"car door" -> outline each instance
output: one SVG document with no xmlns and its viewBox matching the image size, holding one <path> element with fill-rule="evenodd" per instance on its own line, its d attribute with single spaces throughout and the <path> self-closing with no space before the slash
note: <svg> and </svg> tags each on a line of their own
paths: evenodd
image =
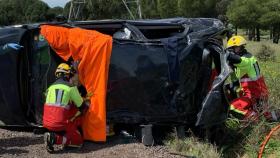
<svg viewBox="0 0 280 158">
<path fill-rule="evenodd" d="M 27 123 L 25 115 L 26 108 L 21 97 L 22 87 L 21 83 L 21 79 L 25 80 L 22 78 L 28 74 L 22 74 L 21 72 L 24 68 L 20 66 L 20 60 L 25 56 L 24 52 L 25 48 L 19 50 L 15 50 L 7 48 L 5 50 L 5 45 L 8 43 L 14 43 L 19 44 L 25 46 L 21 42 L 24 35 L 26 31 L 26 29 L 14 27 L 9 27 L 5 28 L 0 28 L 0 52 L 1 50 L 0 57 L 0 92 L 0 123 L 6 125 L 26 125 Z"/>
<path fill-rule="evenodd" d="M 33 119 L 37 126 L 42 124 L 43 110 L 43 106 L 45 102 L 46 92 L 47 88 L 55 81 L 55 77 L 54 73 L 58 64 L 64 61 L 51 49 L 48 43 L 40 33 L 40 28 L 38 25 L 37 27 L 30 29 L 28 34 L 29 36 L 29 52 L 28 50 L 30 72 L 29 76 L 30 84 L 28 88 L 29 90 L 29 103 L 28 110 L 29 116 L 32 116 L 31 120 Z"/>
</svg>

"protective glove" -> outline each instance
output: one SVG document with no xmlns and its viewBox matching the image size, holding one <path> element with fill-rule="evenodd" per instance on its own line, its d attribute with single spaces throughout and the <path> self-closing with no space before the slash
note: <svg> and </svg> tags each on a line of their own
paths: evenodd
<svg viewBox="0 0 280 158">
<path fill-rule="evenodd" d="M 91 93 L 90 91 L 88 94 L 87 92 L 86 98 L 85 96 L 84 101 L 90 100 L 90 99 L 93 95 L 92 91 Z"/>
<path fill-rule="evenodd" d="M 21 49 L 22 48 L 24 47 L 20 45 L 15 43 L 8 43 L 3 46 L 3 50 L 10 49 L 16 50 L 16 51 Z"/>
<path fill-rule="evenodd" d="M 0 55 L 3 55 L 7 53 L 12 50 L 16 50 L 17 51 L 21 49 L 22 48 L 24 47 L 14 43 L 8 43 L 6 44 L 1 48 L 0 46 Z"/>
</svg>

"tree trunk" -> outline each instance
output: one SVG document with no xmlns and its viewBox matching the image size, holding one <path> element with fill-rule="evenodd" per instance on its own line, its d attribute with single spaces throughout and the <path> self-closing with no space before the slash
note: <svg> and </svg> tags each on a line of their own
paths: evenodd
<svg viewBox="0 0 280 158">
<path fill-rule="evenodd" d="M 255 26 L 252 30 L 252 38 L 254 42 L 256 39 L 256 29 Z"/>
<path fill-rule="evenodd" d="M 258 26 L 256 28 L 256 41 L 260 41 L 260 30 Z"/>
<path fill-rule="evenodd" d="M 249 28 L 248 38 L 250 41 L 255 40 L 255 28 L 251 28 L 250 30 Z"/>
<path fill-rule="evenodd" d="M 279 42 L 279 38 L 280 34 L 279 36 L 280 33 L 278 32 L 277 32 L 274 37 L 273 39 L 273 43 L 278 44 Z"/>
<path fill-rule="evenodd" d="M 251 34 L 251 30 L 249 29 L 247 30 L 248 40 L 252 41 L 250 40 L 252 40 Z"/>
<path fill-rule="evenodd" d="M 273 43 L 278 44 L 279 42 L 280 30 L 279 26 L 277 29 L 274 25 L 273 30 Z"/>
<path fill-rule="evenodd" d="M 270 30 L 270 40 L 274 39 L 273 38 L 273 27 L 271 25 Z"/>
</svg>

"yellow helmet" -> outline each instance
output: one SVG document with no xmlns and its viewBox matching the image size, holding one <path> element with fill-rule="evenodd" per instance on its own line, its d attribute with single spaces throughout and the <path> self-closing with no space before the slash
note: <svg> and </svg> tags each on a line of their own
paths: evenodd
<svg viewBox="0 0 280 158">
<path fill-rule="evenodd" d="M 60 63 L 62 64 L 59 64 L 55 72 L 56 77 L 59 73 L 70 74 L 71 72 L 71 68 L 68 64 L 64 63 Z"/>
<path fill-rule="evenodd" d="M 229 48 L 235 46 L 241 46 L 246 44 L 247 42 L 244 37 L 240 36 L 234 36 L 230 38 L 227 43 L 227 48 Z"/>
</svg>

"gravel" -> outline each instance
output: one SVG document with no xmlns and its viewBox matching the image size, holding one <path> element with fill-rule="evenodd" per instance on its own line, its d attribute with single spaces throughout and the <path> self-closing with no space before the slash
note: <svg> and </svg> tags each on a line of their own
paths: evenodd
<svg viewBox="0 0 280 158">
<path fill-rule="evenodd" d="M 43 135 L 36 135 L 31 132 L 19 132 L 0 129 L 0 157 L 31 157 L 35 158 L 52 157 L 62 157 L 64 158 L 73 157 L 77 158 L 82 157 L 115 158 L 179 158 L 184 156 L 171 154 L 166 146 L 159 146 L 147 147 L 140 143 L 130 138 L 117 137 L 117 136 L 111 138 L 105 143 L 101 143 L 85 142 L 84 146 L 80 149 L 64 150 L 59 146 L 55 147 L 56 152 L 53 154 L 48 153 L 45 148 L 43 139 Z"/>
</svg>

